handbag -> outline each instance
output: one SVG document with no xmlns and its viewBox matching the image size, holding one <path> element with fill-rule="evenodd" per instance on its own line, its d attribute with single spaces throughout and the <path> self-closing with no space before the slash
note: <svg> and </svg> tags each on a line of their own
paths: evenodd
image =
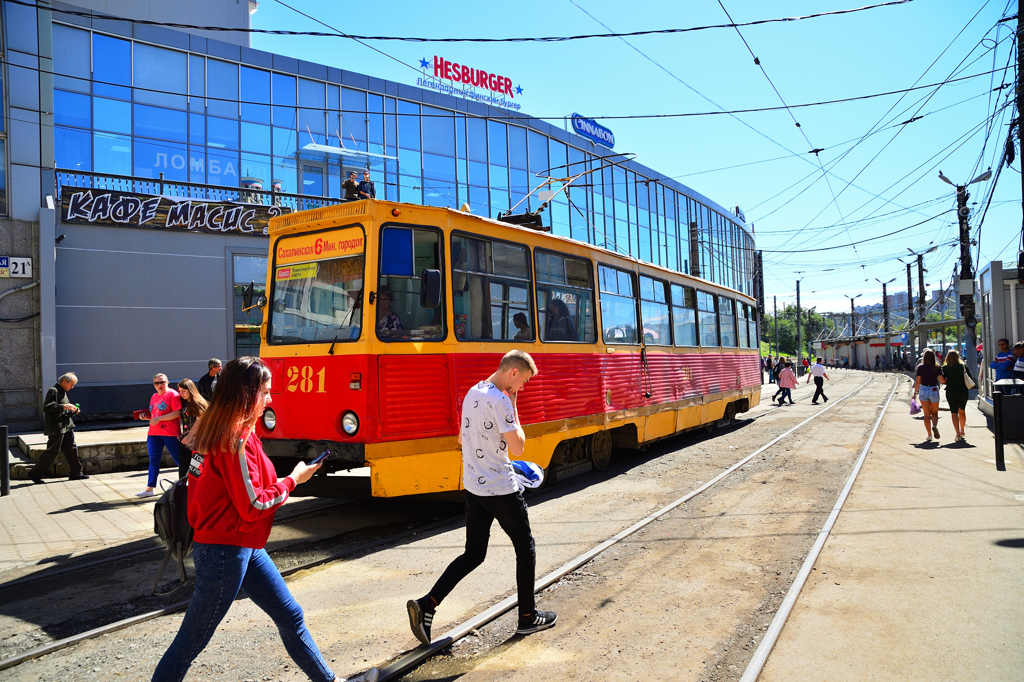
<svg viewBox="0 0 1024 682">
<path fill-rule="evenodd" d="M 922 408 L 920 403 L 915 396 L 915 398 L 912 398 L 910 405 L 910 415 L 915 415 L 921 412 Z"/>
<path fill-rule="evenodd" d="M 971 376 L 964 366 L 964 382 L 967 388 L 968 389 L 972 389 L 976 387 L 976 383 Z"/>
</svg>

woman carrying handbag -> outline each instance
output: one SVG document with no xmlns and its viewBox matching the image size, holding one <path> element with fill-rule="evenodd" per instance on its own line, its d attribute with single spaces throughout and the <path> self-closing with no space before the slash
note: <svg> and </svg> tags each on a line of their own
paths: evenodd
<svg viewBox="0 0 1024 682">
<path fill-rule="evenodd" d="M 941 379 L 946 387 L 946 396 L 956 434 L 955 442 L 965 441 L 966 408 L 969 397 L 969 390 L 974 387 L 975 383 L 965 364 L 960 361 L 960 357 L 957 351 L 950 350 L 945 356 Z"/>
</svg>

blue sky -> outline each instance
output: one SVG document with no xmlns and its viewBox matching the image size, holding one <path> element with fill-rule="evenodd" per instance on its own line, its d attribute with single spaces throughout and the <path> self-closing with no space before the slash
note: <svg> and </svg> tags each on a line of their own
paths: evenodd
<svg viewBox="0 0 1024 682">
<path fill-rule="evenodd" d="M 702 112 L 781 106 L 779 95 L 789 105 L 869 95 L 1001 69 L 996 73 L 898 95 L 806 108 L 786 110 L 745 114 L 601 121 L 616 133 L 616 151 L 635 152 L 640 162 L 678 180 L 728 208 L 738 203 L 755 229 L 758 248 L 764 250 L 767 304 L 777 294 L 780 305 L 794 300 L 795 279 L 801 278 L 802 304 L 819 310 L 848 311 L 847 295 L 864 294 L 858 303 L 881 300 L 880 280 L 896 279 L 889 292 L 905 290 L 906 268 L 895 257 L 939 245 L 926 259 L 928 290 L 948 282 L 958 259 L 954 189 L 938 179 L 938 169 L 955 182 L 966 182 L 999 162 L 1013 108 L 1003 106 L 1012 88 L 989 92 L 1014 76 L 1013 20 L 996 28 L 999 18 L 1015 12 L 1016 2 L 972 0 L 917 0 L 857 13 L 741 28 L 742 35 L 771 79 L 770 84 L 733 28 L 627 39 L 595 39 L 557 43 L 439 44 L 371 42 L 380 52 L 346 39 L 253 35 L 253 47 L 410 84 L 417 82 L 419 60 L 437 55 L 507 76 L 522 89 L 523 113 L 555 119 L 575 112 L 594 117 Z M 718 0 L 630 3 L 590 0 L 503 3 L 445 2 L 336 3 L 317 0 L 287 0 L 289 4 L 349 34 L 426 37 L 510 37 L 590 34 L 616 32 L 712 25 L 728 22 Z M 1021 227 L 1020 158 L 1001 174 L 980 232 L 980 261 L 1015 260 Z M 775 1 L 721 0 L 735 22 L 742 22 L 856 8 L 868 0 Z M 255 28 L 326 30 L 273 0 L 263 0 L 252 21 Z M 971 186 L 972 230 L 978 225 L 992 181 Z M 830 172 L 827 183 L 811 148 L 821 148 L 820 161 Z"/>
</svg>

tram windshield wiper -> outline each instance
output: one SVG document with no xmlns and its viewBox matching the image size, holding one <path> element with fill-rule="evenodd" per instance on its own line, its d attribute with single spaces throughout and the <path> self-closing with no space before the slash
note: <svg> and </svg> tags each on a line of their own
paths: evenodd
<svg viewBox="0 0 1024 682">
<path fill-rule="evenodd" d="M 339 327 L 338 331 L 336 334 L 328 351 L 328 355 L 333 355 L 335 346 L 340 337 L 342 330 L 348 328 L 353 314 L 356 309 L 361 307 L 362 291 L 360 291 L 348 315 L 344 321 Z"/>
</svg>

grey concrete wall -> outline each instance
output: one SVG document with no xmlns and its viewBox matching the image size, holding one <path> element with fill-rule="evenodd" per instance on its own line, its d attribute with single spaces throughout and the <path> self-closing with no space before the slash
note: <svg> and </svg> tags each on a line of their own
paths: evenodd
<svg viewBox="0 0 1024 682">
<path fill-rule="evenodd" d="M 267 238 L 171 232 L 133 228 L 78 225 L 63 225 L 58 229 L 68 237 L 57 249 L 56 282 L 57 373 L 73 371 L 80 377 L 75 399 L 89 415 L 123 412 L 144 408 L 152 392 L 151 379 L 155 373 L 166 373 L 173 382 L 185 377 L 197 379 L 206 372 L 209 357 L 228 359 L 234 356 L 232 292 L 230 285 L 231 252 L 267 255 Z"/>
<path fill-rule="evenodd" d="M 213 26 L 248 29 L 251 25 L 248 0 L 70 0 L 57 6 L 75 6 L 113 16 L 130 19 L 175 23 L 202 26 Z M 245 32 L 213 31 L 192 31 L 192 33 L 217 40 L 247 47 L 251 46 L 250 34 Z M 63 19 L 58 12 L 56 19 Z"/>
<path fill-rule="evenodd" d="M 0 299 L 0 319 L 6 320 L 29 317 L 25 320 L 16 322 L 0 321 L 0 424 L 6 424 L 15 432 L 31 430 L 41 425 L 41 379 L 39 371 L 39 304 L 40 290 L 38 286 L 9 294 Z M 5 219 L 0 221 L 0 254 L 33 258 L 34 274 L 39 261 L 38 224 Z M 0 280 L 0 294 L 35 283 L 34 279 L 9 278 Z"/>
</svg>

